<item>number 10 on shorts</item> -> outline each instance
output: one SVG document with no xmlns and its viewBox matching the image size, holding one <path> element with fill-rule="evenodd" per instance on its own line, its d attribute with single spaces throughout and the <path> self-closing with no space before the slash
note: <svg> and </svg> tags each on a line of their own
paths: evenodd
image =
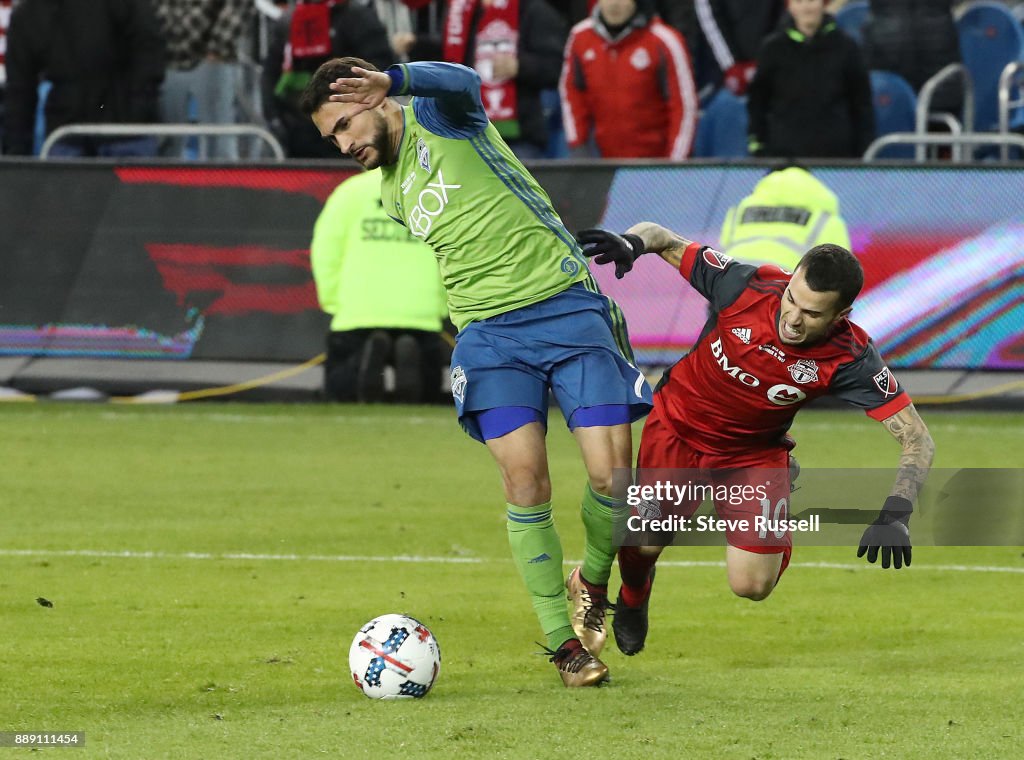
<svg viewBox="0 0 1024 760">
<path fill-rule="evenodd" d="M 758 537 L 765 540 L 768 536 L 768 531 L 771 531 L 776 539 L 781 539 L 785 537 L 788 527 L 788 500 L 784 497 L 777 502 L 772 515 L 771 502 L 768 498 L 761 499 L 762 514 L 755 518 L 755 526 L 758 531 Z"/>
</svg>

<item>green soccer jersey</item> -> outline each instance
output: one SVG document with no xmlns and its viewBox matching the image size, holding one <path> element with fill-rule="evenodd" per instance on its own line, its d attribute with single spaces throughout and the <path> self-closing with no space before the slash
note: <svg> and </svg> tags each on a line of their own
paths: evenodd
<svg viewBox="0 0 1024 760">
<path fill-rule="evenodd" d="M 395 164 L 383 167 L 381 194 L 385 210 L 433 249 L 439 263 L 452 321 L 461 329 L 469 323 L 542 301 L 583 280 L 596 290 L 580 248 L 553 209 L 550 198 L 511 151 L 487 119 L 480 98 L 479 77 L 470 69 L 455 64 L 415 63 L 391 68 L 390 73 L 396 81 L 393 95 L 413 94 L 413 102 L 403 108 L 404 130 Z"/>
</svg>

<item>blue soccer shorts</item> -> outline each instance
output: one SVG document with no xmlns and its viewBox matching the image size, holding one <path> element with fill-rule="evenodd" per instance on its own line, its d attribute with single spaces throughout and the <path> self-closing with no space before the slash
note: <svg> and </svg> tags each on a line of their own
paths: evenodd
<svg viewBox="0 0 1024 760">
<path fill-rule="evenodd" d="M 541 422 L 547 419 L 549 392 L 553 395 L 567 421 L 580 409 L 621 405 L 628 409 L 628 422 L 644 417 L 652 408 L 652 392 L 643 375 L 623 353 L 629 351 L 624 319 L 609 298 L 578 283 L 544 301 L 472 323 L 459 333 L 452 359 L 452 390 L 461 426 L 477 441 L 485 440 L 477 418 L 479 412 L 504 407 L 524 407 L 538 411 Z"/>
</svg>

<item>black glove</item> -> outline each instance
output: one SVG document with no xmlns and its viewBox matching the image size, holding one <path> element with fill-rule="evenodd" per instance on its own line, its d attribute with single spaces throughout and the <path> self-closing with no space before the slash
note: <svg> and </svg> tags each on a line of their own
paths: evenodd
<svg viewBox="0 0 1024 760">
<path fill-rule="evenodd" d="M 631 271 L 633 264 L 638 257 L 646 252 L 643 241 L 639 236 L 631 234 L 620 235 L 598 228 L 589 228 L 576 233 L 576 239 L 583 248 L 584 255 L 588 257 L 595 257 L 595 262 L 599 264 L 615 263 L 615 277 L 621 279 L 627 272 Z"/>
<path fill-rule="evenodd" d="M 913 507 L 909 500 L 898 496 L 889 496 L 886 501 L 878 517 L 863 533 L 857 553 L 857 557 L 863 557 L 866 552 L 868 562 L 873 563 L 877 560 L 880 547 L 882 552 L 882 567 L 888 569 L 891 561 L 895 569 L 899 569 L 905 564 L 909 567 L 911 563 L 911 546 L 909 528 L 909 522 Z"/>
</svg>

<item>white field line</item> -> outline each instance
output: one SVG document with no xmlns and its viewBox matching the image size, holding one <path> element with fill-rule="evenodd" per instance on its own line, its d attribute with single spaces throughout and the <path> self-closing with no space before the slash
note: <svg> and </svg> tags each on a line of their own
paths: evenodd
<svg viewBox="0 0 1024 760">
<path fill-rule="evenodd" d="M 160 420 L 193 421 L 234 424 L 268 424 L 272 425 L 305 423 L 326 420 L 331 424 L 342 425 L 348 424 L 359 425 L 378 424 L 394 419 L 408 425 L 450 426 L 455 424 L 454 415 L 427 416 L 415 415 L 404 417 L 384 415 L 364 415 L 360 414 L 319 417 L 315 415 L 211 412 L 186 411 L 178 408 L 172 413 L 135 408 L 130 411 L 104 411 L 98 415 L 102 419 L 116 421 L 147 421 Z M 994 431 L 1001 435 L 1016 437 L 1024 436 L 1024 427 L 994 427 L 982 424 L 966 423 L 947 423 L 938 415 L 933 415 L 931 422 L 933 429 L 953 433 L 990 434 Z M 830 431 L 863 430 L 874 429 L 872 423 L 853 414 L 850 419 L 826 422 L 816 420 L 811 417 L 798 417 L 793 430 L 798 434 L 800 430 Z M 31 417 L 72 417 L 77 415 L 77 411 L 65 411 L 40 410 L 21 415 Z"/>
<path fill-rule="evenodd" d="M 189 552 L 179 553 L 135 551 L 0 549 L 0 557 L 70 557 L 132 559 L 248 561 L 267 562 L 323 562 L 344 563 L 348 562 L 379 563 L 387 562 L 421 564 L 480 564 L 510 561 L 503 559 L 406 555 L 382 556 L 278 554 Z M 969 565 L 929 565 L 914 564 L 914 570 L 941 572 L 971 572 L 1024 574 L 1024 567 Z M 803 568 L 847 570 L 870 570 L 871 566 L 866 563 L 796 562 L 790 567 Z M 666 560 L 658 563 L 659 567 L 725 567 L 724 561 L 696 561 Z M 567 567 L 581 564 L 581 560 L 571 559 L 564 562 Z"/>
<path fill-rule="evenodd" d="M 404 425 L 449 425 L 459 430 L 454 413 L 436 416 L 412 415 L 408 416 L 355 414 L 345 415 L 327 415 L 321 416 L 283 413 L 277 414 L 255 412 L 251 414 L 243 413 L 189 411 L 179 408 L 169 411 L 163 406 L 157 410 L 134 406 L 130 411 L 106 410 L 97 415 L 100 419 L 117 422 L 192 421 L 233 424 L 303 424 L 321 421 L 336 425 L 352 424 L 357 425 L 379 424 L 395 420 Z M 20 415 L 29 418 L 75 418 L 81 415 L 77 409 L 57 410 L 37 409 Z"/>
</svg>

